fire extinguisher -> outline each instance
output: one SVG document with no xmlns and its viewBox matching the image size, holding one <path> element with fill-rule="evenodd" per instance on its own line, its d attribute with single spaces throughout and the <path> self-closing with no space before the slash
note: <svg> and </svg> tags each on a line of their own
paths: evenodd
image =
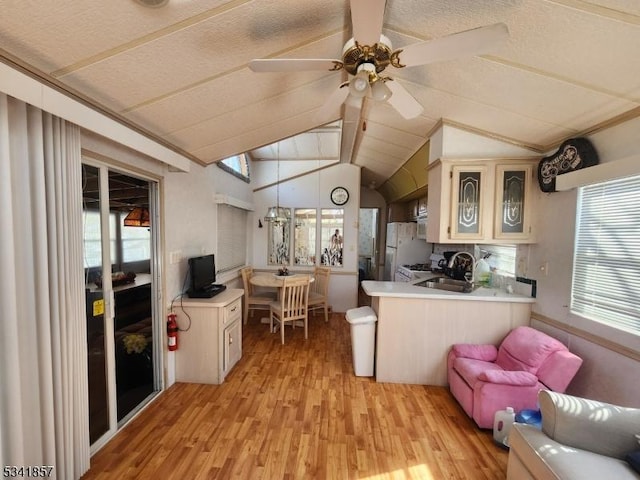
<svg viewBox="0 0 640 480">
<path fill-rule="evenodd" d="M 169 351 L 174 351 L 178 349 L 178 327 L 176 319 L 176 314 L 170 313 L 168 316 L 167 326 L 168 348 Z"/>
</svg>

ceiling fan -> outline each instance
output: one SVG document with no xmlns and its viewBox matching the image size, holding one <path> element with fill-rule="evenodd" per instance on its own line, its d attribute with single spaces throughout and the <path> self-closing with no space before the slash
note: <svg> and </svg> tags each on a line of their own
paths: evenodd
<svg viewBox="0 0 640 480">
<path fill-rule="evenodd" d="M 387 101 L 405 118 L 409 119 L 421 115 L 423 106 L 413 98 L 406 89 L 391 77 L 382 74 L 389 65 L 398 68 L 411 67 L 468 56 L 478 55 L 490 52 L 508 38 L 508 30 L 506 24 L 500 23 L 465 31 L 437 39 L 415 43 L 393 51 L 390 40 L 381 33 L 386 0 L 350 0 L 353 36 L 344 45 L 341 60 L 329 59 L 254 59 L 249 64 L 250 69 L 256 72 L 289 72 L 307 70 L 347 71 L 352 77 L 331 94 L 318 113 L 318 117 L 322 117 L 345 102 L 349 95 L 359 99 L 368 96 L 378 101 Z"/>
</svg>

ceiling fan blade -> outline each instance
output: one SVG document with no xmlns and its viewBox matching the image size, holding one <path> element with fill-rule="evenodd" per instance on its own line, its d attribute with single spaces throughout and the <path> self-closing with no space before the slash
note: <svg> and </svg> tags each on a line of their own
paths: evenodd
<svg viewBox="0 0 640 480">
<path fill-rule="evenodd" d="M 392 93 L 391 97 L 388 98 L 387 102 L 393 106 L 405 119 L 411 119 L 416 117 L 423 112 L 423 107 L 402 85 L 395 81 L 388 81 L 384 84 L 388 86 Z"/>
<path fill-rule="evenodd" d="M 407 67 L 427 64 L 469 56 L 484 54 L 492 51 L 508 39 L 509 34 L 507 26 L 501 22 L 496 24 L 465 31 L 429 41 L 416 43 L 403 48 L 399 55 L 399 64 Z"/>
<path fill-rule="evenodd" d="M 385 0 L 351 0 L 351 6 L 352 28 L 353 38 L 361 45 L 373 46 L 374 44 L 379 42 L 382 30 L 384 12 L 385 8 Z"/>
<path fill-rule="evenodd" d="M 249 68 L 255 72 L 286 72 L 312 70 L 318 70 L 333 71 L 342 69 L 342 63 L 340 60 L 326 59 L 254 59 L 249 62 Z"/>
<path fill-rule="evenodd" d="M 345 87 L 338 88 L 332 92 L 325 102 L 316 113 L 314 116 L 314 120 L 325 122 L 331 113 L 340 108 L 340 107 L 345 101 L 349 93 L 349 89 L 348 86 L 343 86 Z"/>
</svg>

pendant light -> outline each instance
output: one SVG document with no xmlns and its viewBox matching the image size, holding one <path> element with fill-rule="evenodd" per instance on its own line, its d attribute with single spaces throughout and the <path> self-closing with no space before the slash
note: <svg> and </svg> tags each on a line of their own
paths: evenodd
<svg viewBox="0 0 640 480">
<path fill-rule="evenodd" d="M 124 220 L 124 226 L 143 227 L 150 227 L 150 219 L 149 210 L 144 207 L 134 207 L 127 215 Z"/>
<path fill-rule="evenodd" d="M 282 223 L 290 221 L 290 210 L 279 206 L 279 187 L 280 179 L 279 175 L 280 165 L 280 157 L 279 153 L 280 149 L 280 143 L 278 140 L 277 147 L 277 172 L 276 195 L 277 195 L 276 202 L 276 206 L 269 207 L 267 213 L 264 218 L 264 222 L 277 223 Z"/>
</svg>

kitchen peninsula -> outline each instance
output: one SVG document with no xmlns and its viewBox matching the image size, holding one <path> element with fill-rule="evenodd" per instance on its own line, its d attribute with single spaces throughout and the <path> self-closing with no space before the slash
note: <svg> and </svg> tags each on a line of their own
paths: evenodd
<svg viewBox="0 0 640 480">
<path fill-rule="evenodd" d="M 447 386 L 447 354 L 454 343 L 489 343 L 497 345 L 509 331 L 518 326 L 529 324 L 533 298 L 496 289 L 480 287 L 469 293 L 459 293 L 417 286 L 418 281 L 410 283 L 381 281 L 362 281 L 362 287 L 366 294 L 372 297 L 372 307 L 377 315 L 375 376 L 377 381 L 382 382 Z"/>
</svg>

